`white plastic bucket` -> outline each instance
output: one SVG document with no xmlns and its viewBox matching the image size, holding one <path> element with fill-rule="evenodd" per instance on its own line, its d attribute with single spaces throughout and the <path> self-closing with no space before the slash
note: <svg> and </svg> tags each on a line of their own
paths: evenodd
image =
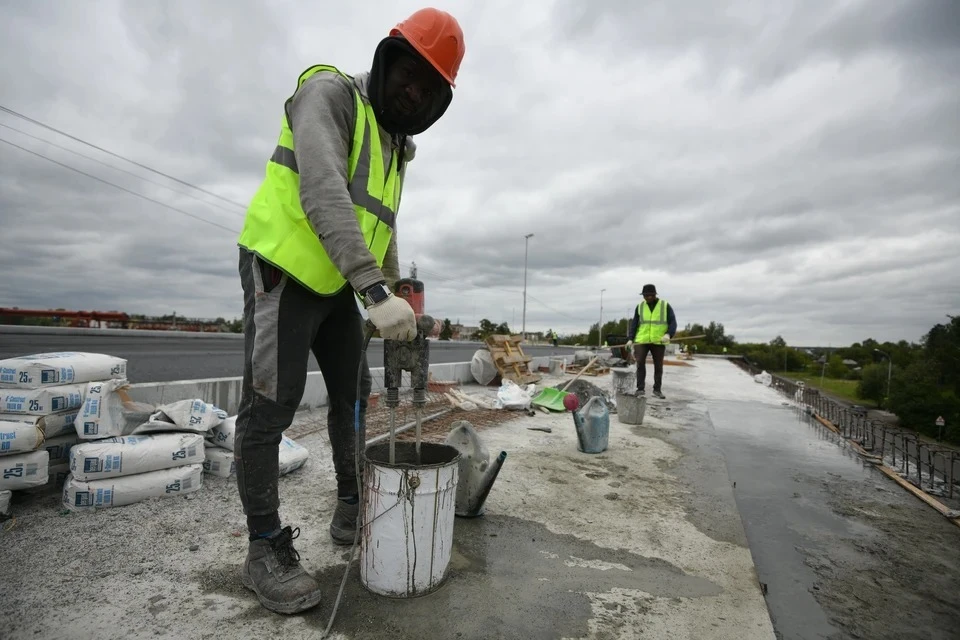
<svg viewBox="0 0 960 640">
<path fill-rule="evenodd" d="M 446 578 L 451 557 L 460 453 L 456 448 L 443 444 L 421 443 L 421 464 L 416 465 L 415 442 L 396 442 L 395 464 L 389 464 L 389 442 L 369 446 L 364 455 L 365 462 L 360 561 L 361 583 L 372 592 L 389 597 L 404 598 L 425 595 L 439 588 Z"/>
</svg>

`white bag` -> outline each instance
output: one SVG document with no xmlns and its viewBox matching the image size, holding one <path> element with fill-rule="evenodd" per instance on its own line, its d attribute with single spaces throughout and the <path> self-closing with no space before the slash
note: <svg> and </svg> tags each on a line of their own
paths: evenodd
<svg viewBox="0 0 960 640">
<path fill-rule="evenodd" d="M 49 463 L 51 466 L 51 473 L 53 473 L 52 466 L 59 464 L 69 464 L 69 456 L 71 448 L 80 441 L 75 433 L 71 433 L 66 435 L 46 439 L 41 447 L 49 453 Z"/>
<path fill-rule="evenodd" d="M 75 431 L 81 439 L 91 440 L 123 435 L 128 426 L 128 419 L 124 410 L 123 401 L 128 399 L 125 390 L 129 383 L 124 379 L 118 379 L 88 383 L 85 389 L 82 407 L 75 422 Z"/>
<path fill-rule="evenodd" d="M 219 424 L 211 429 L 207 436 L 208 440 L 219 447 L 233 451 L 234 447 L 237 416 L 230 416 L 225 419 Z"/>
<path fill-rule="evenodd" d="M 16 422 L 0 421 L 0 456 L 36 451 L 44 442 L 43 432 L 39 428 L 32 424 L 24 422 Z"/>
<path fill-rule="evenodd" d="M 480 349 L 475 352 L 471 360 L 470 367 L 471 373 L 476 381 L 482 385 L 486 385 L 494 380 L 498 372 L 491 353 L 485 349 Z"/>
<path fill-rule="evenodd" d="M 181 433 L 116 437 L 93 442 L 86 442 L 73 446 L 70 452 L 70 467 L 73 478 L 79 481 L 91 481 L 99 479 L 133 475 L 172 467 L 204 463 L 203 437 L 199 434 Z"/>
<path fill-rule="evenodd" d="M 33 425 L 42 430 L 46 438 L 51 438 L 66 434 L 75 434 L 74 424 L 79 412 L 78 408 L 69 411 L 54 413 L 41 416 L 7 413 L 0 413 L 0 421 L 25 423 Z"/>
<path fill-rule="evenodd" d="M 524 410 L 530 408 L 532 401 L 533 394 L 535 390 L 535 385 L 528 385 L 526 390 L 520 387 L 513 381 L 508 379 L 503 380 L 497 394 L 496 409 L 513 409 Z"/>
<path fill-rule="evenodd" d="M 0 413 L 26 414 L 40 416 L 53 413 L 77 409 L 82 406 L 85 389 L 83 385 L 68 384 L 37 389 L 12 389 L 6 388 L 0 389 Z"/>
<path fill-rule="evenodd" d="M 150 416 L 150 421 L 136 428 L 132 433 L 140 433 L 163 430 L 163 425 L 156 425 L 152 423 L 173 423 L 166 430 L 188 431 L 198 433 L 205 433 L 222 422 L 227 416 L 226 412 L 199 399 L 179 401 L 159 407 L 158 411 Z"/>
<path fill-rule="evenodd" d="M 298 443 L 284 435 L 279 446 L 279 475 L 284 475 L 303 467 L 309 456 L 308 450 Z"/>
<path fill-rule="evenodd" d="M 203 466 L 206 473 L 221 477 L 229 477 L 235 473 L 235 464 L 233 451 L 213 445 L 207 445 L 205 449 L 205 459 Z"/>
<path fill-rule="evenodd" d="M 10 513 L 10 503 L 12 496 L 12 491 L 6 490 L 2 490 L 0 493 L 0 522 L 6 517 L 9 517 Z"/>
<path fill-rule="evenodd" d="M 36 388 L 55 385 L 72 384 L 126 377 L 127 360 L 104 354 L 81 352 L 57 352 L 36 354 L 0 360 L 0 387 Z"/>
<path fill-rule="evenodd" d="M 63 486 L 62 503 L 65 507 L 73 511 L 79 511 L 127 505 L 153 498 L 173 497 L 197 491 L 202 487 L 203 464 L 191 464 L 172 468 L 127 476 L 86 482 L 77 480 L 71 475 L 67 476 Z"/>
<path fill-rule="evenodd" d="M 45 449 L 28 453 L 0 457 L 0 490 L 20 490 L 43 485 L 48 482 L 49 454 Z"/>
</svg>

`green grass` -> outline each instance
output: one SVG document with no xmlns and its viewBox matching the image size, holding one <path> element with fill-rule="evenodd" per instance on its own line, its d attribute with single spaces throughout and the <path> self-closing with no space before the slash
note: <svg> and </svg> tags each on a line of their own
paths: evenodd
<svg viewBox="0 0 960 640">
<path fill-rule="evenodd" d="M 850 401 L 864 406 L 873 404 L 864 401 L 856 396 L 856 391 L 858 382 L 854 380 L 833 379 L 824 377 L 822 387 L 820 376 L 815 374 L 791 372 L 787 374 L 779 373 L 777 374 L 796 381 L 801 381 L 805 382 L 806 386 L 818 389 L 824 392 Z"/>
</svg>

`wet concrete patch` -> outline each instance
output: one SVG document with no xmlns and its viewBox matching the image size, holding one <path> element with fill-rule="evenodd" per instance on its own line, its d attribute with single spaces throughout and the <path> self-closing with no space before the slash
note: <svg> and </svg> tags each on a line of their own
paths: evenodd
<svg viewBox="0 0 960 640">
<path fill-rule="evenodd" d="M 656 598 L 693 598 L 719 595 L 721 589 L 708 580 L 688 575 L 668 562 L 614 549 L 605 549 L 571 536 L 551 533 L 544 525 L 511 516 L 489 516 L 456 522 L 454 548 L 449 577 L 439 590 L 421 598 L 391 599 L 372 594 L 361 585 L 356 563 L 347 584 L 334 628 L 358 639 L 391 637 L 397 640 L 431 638 L 481 639 L 498 638 L 553 639 L 589 636 L 588 622 L 593 615 L 588 592 L 605 593 L 615 589 L 642 591 Z M 325 587 L 323 604 L 302 615 L 308 624 L 324 630 L 330 616 L 344 566 L 335 564 L 316 576 Z M 646 603 L 638 601 L 636 609 L 643 610 Z"/>
</svg>

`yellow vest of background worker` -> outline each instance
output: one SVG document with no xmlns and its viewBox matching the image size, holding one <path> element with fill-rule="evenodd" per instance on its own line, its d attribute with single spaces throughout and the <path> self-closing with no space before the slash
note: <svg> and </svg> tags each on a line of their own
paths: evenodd
<svg viewBox="0 0 960 640">
<path fill-rule="evenodd" d="M 668 328 L 667 313 L 667 302 L 660 298 L 652 311 L 644 300 L 638 306 L 639 321 L 634 340 L 634 344 L 649 344 L 653 343 L 660 344 L 663 335 L 667 333 Z"/>
</svg>

